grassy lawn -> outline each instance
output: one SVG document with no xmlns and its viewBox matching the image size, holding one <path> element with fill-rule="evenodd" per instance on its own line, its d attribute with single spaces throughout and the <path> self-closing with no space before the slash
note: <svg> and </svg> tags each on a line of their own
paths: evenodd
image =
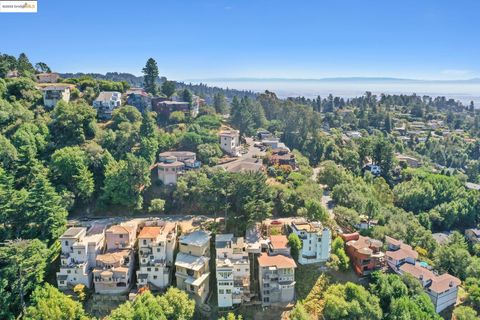
<svg viewBox="0 0 480 320">
<path fill-rule="evenodd" d="M 302 300 L 308 295 L 318 278 L 323 272 L 320 269 L 320 265 L 318 264 L 302 265 L 298 264 L 298 268 L 295 270 L 296 286 L 297 299 Z"/>
<path fill-rule="evenodd" d="M 326 274 L 328 279 L 330 283 L 341 283 L 350 282 L 359 283 L 359 279 L 351 268 L 345 272 L 330 270 L 323 271 L 323 264 L 318 264 L 302 265 L 298 264 L 298 267 L 295 272 L 296 282 L 296 287 L 297 299 L 300 300 L 305 299 L 321 274 Z"/>
</svg>

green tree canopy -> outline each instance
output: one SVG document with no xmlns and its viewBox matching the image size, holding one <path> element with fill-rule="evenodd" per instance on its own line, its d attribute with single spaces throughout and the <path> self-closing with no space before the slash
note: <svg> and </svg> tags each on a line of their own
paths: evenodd
<svg viewBox="0 0 480 320">
<path fill-rule="evenodd" d="M 43 286 L 37 287 L 33 293 L 30 300 L 30 306 L 28 307 L 24 318 L 28 320 L 88 320 L 89 318 L 86 314 L 81 304 L 61 292 L 56 288 L 47 283 Z"/>
</svg>

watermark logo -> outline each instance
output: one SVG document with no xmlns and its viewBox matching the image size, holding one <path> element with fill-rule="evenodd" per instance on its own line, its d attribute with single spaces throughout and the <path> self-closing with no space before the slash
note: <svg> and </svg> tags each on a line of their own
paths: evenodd
<svg viewBox="0 0 480 320">
<path fill-rule="evenodd" d="M 36 13 L 37 11 L 38 6 L 37 5 L 37 1 L 16 1 L 8 0 L 6 1 L 0 1 L 0 13 Z"/>
</svg>

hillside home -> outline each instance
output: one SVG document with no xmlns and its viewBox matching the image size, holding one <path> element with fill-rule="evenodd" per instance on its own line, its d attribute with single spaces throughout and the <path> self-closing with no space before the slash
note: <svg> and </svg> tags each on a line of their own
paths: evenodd
<svg viewBox="0 0 480 320">
<path fill-rule="evenodd" d="M 112 115 L 113 110 L 121 106 L 121 93 L 114 91 L 102 91 L 98 96 L 93 102 L 93 106 L 97 111 L 99 117 L 105 119 L 110 119 Z"/>
<path fill-rule="evenodd" d="M 58 102 L 62 100 L 66 102 L 70 102 L 70 94 L 72 85 L 53 85 L 42 88 L 43 100 L 45 108 L 54 108 Z"/>
<path fill-rule="evenodd" d="M 269 240 L 269 254 L 273 255 L 280 254 L 286 255 L 289 256 L 290 254 L 290 248 L 289 246 L 287 237 L 284 235 L 272 235 L 268 238 Z"/>
<path fill-rule="evenodd" d="M 458 295 L 458 287 L 461 283 L 460 279 L 448 274 L 437 275 L 427 268 L 418 263 L 413 264 L 409 263 L 405 263 L 399 267 L 399 274 L 408 274 L 420 281 L 425 291 L 429 296 L 435 307 L 436 312 L 438 313 L 456 303 Z"/>
<path fill-rule="evenodd" d="M 329 228 L 325 227 L 319 222 L 293 222 L 291 225 L 291 230 L 299 237 L 302 242 L 302 248 L 299 254 L 298 261 L 301 265 L 313 263 L 325 262 L 329 260 L 330 256 L 331 236 L 331 232 Z"/>
<path fill-rule="evenodd" d="M 70 286 L 72 287 L 78 284 L 83 284 L 88 288 L 92 288 L 92 270 L 95 265 L 97 255 L 102 252 L 104 244 L 104 239 L 103 228 L 100 230 L 93 228 L 87 232 L 87 229 L 82 227 L 70 227 L 59 239 L 61 244 L 60 269 L 57 273 L 57 285 L 59 289 L 66 289 Z"/>
<path fill-rule="evenodd" d="M 269 165 L 289 166 L 293 169 L 296 169 L 296 162 L 295 155 L 287 150 L 278 148 L 271 150 L 271 154 L 269 155 L 268 160 Z"/>
<path fill-rule="evenodd" d="M 153 289 L 163 289 L 170 285 L 174 260 L 174 253 L 176 246 L 177 224 L 172 222 L 162 222 L 157 226 L 146 226 L 139 232 L 138 239 L 139 270 L 137 270 L 137 287 L 143 287 L 147 286 Z"/>
<path fill-rule="evenodd" d="M 177 288 L 185 291 L 199 304 L 204 303 L 209 293 L 209 282 L 210 272 L 209 268 L 210 252 L 210 233 L 202 230 L 198 230 L 182 236 L 179 240 L 179 253 L 177 254 L 175 263 Z"/>
<path fill-rule="evenodd" d="M 201 162 L 196 159 L 196 154 L 192 152 L 184 151 L 171 151 L 167 152 L 160 153 L 159 158 L 159 162 L 157 163 L 158 177 L 161 182 L 165 185 L 172 185 L 177 183 L 178 176 L 182 174 L 187 170 L 197 169 L 201 167 Z"/>
<path fill-rule="evenodd" d="M 42 83 L 57 83 L 60 78 L 60 76 L 56 73 L 40 73 L 35 75 L 37 82 Z"/>
<path fill-rule="evenodd" d="M 249 256 L 246 250 L 246 246 L 243 237 L 234 237 L 233 234 L 218 234 L 215 239 L 216 259 L 216 277 L 217 281 L 218 307 L 231 307 L 236 304 L 250 301 L 250 265 Z"/>
<path fill-rule="evenodd" d="M 171 113 L 176 112 L 182 112 L 188 117 L 193 117 L 193 118 L 197 116 L 199 111 L 199 99 L 193 99 L 192 103 L 181 101 L 172 101 L 165 98 L 160 97 L 156 97 L 151 99 L 152 110 L 156 112 L 160 118 L 160 119 L 167 120 L 170 118 Z"/>
<path fill-rule="evenodd" d="M 96 266 L 93 271 L 93 275 L 95 287 L 95 292 L 101 294 L 122 294 L 128 291 L 133 284 L 132 279 L 135 264 L 134 247 L 136 239 L 137 224 L 133 223 L 124 223 L 112 226 L 105 231 L 106 252 L 102 255 L 98 255 L 96 259 Z"/>
<path fill-rule="evenodd" d="M 19 74 L 18 70 L 9 70 L 6 74 L 6 78 L 11 78 L 9 79 L 16 78 L 20 77 L 20 72 Z"/>
<path fill-rule="evenodd" d="M 472 243 L 472 244 L 476 244 L 480 243 L 480 229 L 478 228 L 471 228 L 465 230 L 465 235 L 468 241 Z"/>
<path fill-rule="evenodd" d="M 93 271 L 93 276 L 95 287 L 95 292 L 99 294 L 123 294 L 128 292 L 132 285 L 132 276 L 134 272 L 134 249 L 123 249 L 105 253 L 97 256 L 96 265 Z"/>
<path fill-rule="evenodd" d="M 227 130 L 225 131 L 221 131 L 219 135 L 220 137 L 220 145 L 221 149 L 229 155 L 235 157 L 240 156 L 240 135 L 238 130 Z"/>
<path fill-rule="evenodd" d="M 297 267 L 295 262 L 291 257 L 280 254 L 274 255 L 270 255 L 266 253 L 262 253 L 258 258 L 258 275 L 260 290 L 260 295 L 263 307 L 278 303 L 283 304 L 293 302 L 294 298 L 295 282 L 295 268 Z"/>
<path fill-rule="evenodd" d="M 360 276 L 364 276 L 370 274 L 370 273 L 383 267 L 385 254 L 381 250 L 383 244 L 381 241 L 362 236 L 357 233 L 350 234 L 342 234 L 341 237 L 345 241 L 346 253 L 350 258 L 354 271 Z"/>
<path fill-rule="evenodd" d="M 143 112 L 141 113 L 151 111 L 152 107 L 151 96 L 141 88 L 131 88 L 126 92 L 127 98 L 127 100 L 126 104 L 135 107 L 138 111 Z"/>
<path fill-rule="evenodd" d="M 105 231 L 106 245 L 106 250 L 110 251 L 129 248 L 133 248 L 136 240 L 136 236 L 137 226 L 133 224 L 123 223 L 119 225 L 114 225 L 109 228 Z"/>
<path fill-rule="evenodd" d="M 391 269 L 398 273 L 398 269 L 402 264 L 406 263 L 415 264 L 418 257 L 418 253 L 409 245 L 405 244 L 401 240 L 397 240 L 386 235 L 385 240 L 387 244 L 387 250 L 385 254 L 387 263 Z"/>
<path fill-rule="evenodd" d="M 414 168 L 417 168 L 421 166 L 421 162 L 416 158 L 411 156 L 400 154 L 396 154 L 396 159 L 397 159 L 399 163 L 404 163 L 406 166 Z"/>
</svg>

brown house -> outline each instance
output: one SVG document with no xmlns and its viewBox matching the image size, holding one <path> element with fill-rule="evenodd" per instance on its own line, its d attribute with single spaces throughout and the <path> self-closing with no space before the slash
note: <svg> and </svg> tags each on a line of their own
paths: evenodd
<svg viewBox="0 0 480 320">
<path fill-rule="evenodd" d="M 354 271 L 360 276 L 364 276 L 370 274 L 370 273 L 383 267 L 385 254 L 381 250 L 383 244 L 381 241 L 362 236 L 357 233 L 350 234 L 342 234 L 341 237 L 345 240 L 346 253 L 350 258 Z"/>
</svg>

